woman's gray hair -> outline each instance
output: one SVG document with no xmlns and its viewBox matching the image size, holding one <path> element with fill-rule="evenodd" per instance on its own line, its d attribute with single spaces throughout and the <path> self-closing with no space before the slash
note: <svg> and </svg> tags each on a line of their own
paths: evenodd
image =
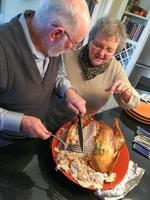
<svg viewBox="0 0 150 200">
<path fill-rule="evenodd" d="M 106 16 L 108 17 L 103 17 L 97 20 L 96 24 L 94 25 L 89 34 L 89 42 L 95 39 L 97 35 L 104 34 L 109 37 L 114 36 L 116 37 L 116 41 L 119 41 L 119 44 L 117 48 L 117 52 L 122 50 L 125 45 L 127 36 L 126 31 L 125 25 L 117 19 L 113 18 Z"/>
<path fill-rule="evenodd" d="M 49 28 L 52 23 L 58 25 L 70 26 L 71 27 L 75 26 L 77 27 L 79 23 L 78 22 L 78 13 L 80 12 L 77 5 L 76 0 L 41 0 L 41 1 L 37 10 L 34 18 L 35 22 L 41 30 L 49 29 Z"/>
</svg>

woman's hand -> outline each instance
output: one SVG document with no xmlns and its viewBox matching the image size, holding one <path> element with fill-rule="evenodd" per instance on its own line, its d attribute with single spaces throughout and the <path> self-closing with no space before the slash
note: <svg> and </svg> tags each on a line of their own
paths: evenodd
<svg viewBox="0 0 150 200">
<path fill-rule="evenodd" d="M 66 104 L 67 102 L 67 107 L 71 110 L 76 114 L 79 114 L 79 111 L 82 115 L 83 117 L 86 113 L 86 101 L 81 97 L 71 88 L 70 88 L 65 92 Z"/>
<path fill-rule="evenodd" d="M 41 121 L 41 120 L 37 118 L 32 116 L 28 116 L 24 115 L 21 122 L 21 130 L 29 136 L 29 137 L 34 138 L 42 138 L 40 139 L 45 140 L 49 138 L 50 136 L 50 132 L 49 132 Z"/>
<path fill-rule="evenodd" d="M 118 80 L 114 82 L 109 88 L 105 89 L 105 91 L 110 92 L 112 93 L 110 94 L 120 94 L 125 103 L 128 103 L 132 94 L 132 89 L 126 84 L 122 81 L 120 80 Z"/>
</svg>

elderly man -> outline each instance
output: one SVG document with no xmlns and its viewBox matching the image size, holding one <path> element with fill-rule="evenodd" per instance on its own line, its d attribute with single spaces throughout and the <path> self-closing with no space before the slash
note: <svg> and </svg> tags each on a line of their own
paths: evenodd
<svg viewBox="0 0 150 200">
<path fill-rule="evenodd" d="M 0 52 L 1 56 L 0 63 L 0 142 L 6 144 L 12 142 L 10 138 L 35 137 L 40 138 L 44 140 L 50 137 L 50 134 L 44 125 L 44 123 L 49 107 L 49 103 L 54 89 L 60 95 L 65 97 L 69 108 L 76 113 L 80 112 L 84 115 L 86 111 L 85 102 L 71 87 L 70 82 L 65 77 L 66 75 L 63 66 L 62 58 L 60 54 L 67 50 L 75 50 L 79 48 L 78 44 L 82 41 L 89 27 L 90 18 L 88 8 L 86 2 L 83 0 L 42 0 L 36 12 L 32 11 L 26 11 L 22 14 L 20 14 L 7 23 L 2 25 L 0 28 Z"/>
</svg>

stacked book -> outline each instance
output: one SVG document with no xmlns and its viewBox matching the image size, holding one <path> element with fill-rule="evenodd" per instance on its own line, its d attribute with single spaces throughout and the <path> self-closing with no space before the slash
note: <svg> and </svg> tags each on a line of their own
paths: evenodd
<svg viewBox="0 0 150 200">
<path fill-rule="evenodd" d="M 137 151 L 146 157 L 150 159 L 150 132 L 149 132 L 146 130 L 138 126 L 137 128 L 137 132 L 136 130 L 137 134 L 135 138 L 134 137 L 133 145 L 133 149 Z"/>
<path fill-rule="evenodd" d="M 150 95 L 144 93 L 140 95 L 140 99 L 144 101 L 146 103 L 150 103 Z"/>
<path fill-rule="evenodd" d="M 142 33 L 143 30 L 145 26 L 146 25 L 142 24 L 136 22 L 132 19 L 126 16 L 124 16 L 122 20 L 123 23 L 125 24 L 127 33 L 129 38 L 130 39 L 137 42 L 139 38 Z"/>
</svg>

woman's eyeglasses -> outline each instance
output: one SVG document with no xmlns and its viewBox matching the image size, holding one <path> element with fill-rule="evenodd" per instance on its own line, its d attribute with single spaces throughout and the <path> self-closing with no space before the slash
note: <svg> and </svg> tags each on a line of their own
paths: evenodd
<svg viewBox="0 0 150 200">
<path fill-rule="evenodd" d="M 82 45 L 82 40 L 81 42 L 77 44 L 73 42 L 73 41 L 65 30 L 64 29 L 64 33 L 68 39 L 72 44 L 73 47 L 71 48 L 75 51 L 76 51 L 80 49 L 81 49 Z M 50 24 L 55 27 L 60 27 L 54 24 Z"/>
<path fill-rule="evenodd" d="M 98 50 L 100 51 L 104 50 L 107 55 L 113 55 L 115 52 L 116 51 L 112 48 L 108 48 L 101 44 L 95 43 L 97 42 L 92 41 L 92 45 Z"/>
</svg>

